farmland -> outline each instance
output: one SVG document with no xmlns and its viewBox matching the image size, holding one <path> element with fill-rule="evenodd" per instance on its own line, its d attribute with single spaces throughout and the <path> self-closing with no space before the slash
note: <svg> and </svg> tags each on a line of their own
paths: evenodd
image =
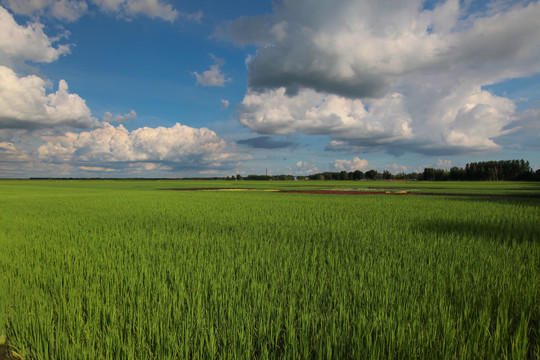
<svg viewBox="0 0 540 360">
<path fill-rule="evenodd" d="M 0 181 L 0 341 L 5 341 L 14 358 L 35 359 L 320 358 L 336 359 L 385 358 L 405 359 L 502 358 L 540 358 L 540 215 L 540 183 L 367 182 L 81 181 Z M 268 191 L 170 191 L 170 189 L 213 188 L 275 190 L 325 190 L 433 193 L 449 195 L 404 196 L 315 194 Z M 464 196 L 471 193 L 509 195 L 514 197 Z"/>
</svg>

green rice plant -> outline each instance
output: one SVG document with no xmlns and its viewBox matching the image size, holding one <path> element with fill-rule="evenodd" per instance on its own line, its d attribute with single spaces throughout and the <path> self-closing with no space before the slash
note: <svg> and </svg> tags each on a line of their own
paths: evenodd
<svg viewBox="0 0 540 360">
<path fill-rule="evenodd" d="M 0 189 L 0 278 L 2 282 L 0 323 L 11 351 L 24 359 L 50 359 L 305 358 L 345 359 L 350 358 L 535 358 L 540 352 L 539 318 L 540 310 L 540 205 L 536 199 L 405 196 L 351 196 L 265 192 L 232 192 L 164 191 L 156 189 L 183 186 L 187 183 L 163 182 L 1 182 Z"/>
</svg>

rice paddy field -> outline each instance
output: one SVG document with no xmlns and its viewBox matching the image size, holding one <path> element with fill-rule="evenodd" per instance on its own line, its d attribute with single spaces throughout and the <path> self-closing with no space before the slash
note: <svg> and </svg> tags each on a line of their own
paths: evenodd
<svg viewBox="0 0 540 360">
<path fill-rule="evenodd" d="M 131 181 L 44 181 L 2 180 L 0 188 L 0 359 L 471 359 L 540 359 L 540 183 L 362 182 Z"/>
</svg>

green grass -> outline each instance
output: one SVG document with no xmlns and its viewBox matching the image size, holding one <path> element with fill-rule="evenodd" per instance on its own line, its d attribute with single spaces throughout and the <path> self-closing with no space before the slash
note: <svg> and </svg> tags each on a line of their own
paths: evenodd
<svg viewBox="0 0 540 360">
<path fill-rule="evenodd" d="M 0 334 L 5 335 L 11 351 L 24 359 L 59 359 L 294 358 L 399 358 L 451 359 L 456 358 L 539 358 L 540 350 L 540 199 L 409 196 L 351 196 L 265 192 L 234 192 L 160 191 L 155 189 L 183 187 L 316 188 L 415 186 L 425 188 L 441 185 L 447 189 L 489 189 L 502 192 L 535 192 L 539 184 L 476 183 L 264 182 L 108 181 L 0 181 Z"/>
</svg>

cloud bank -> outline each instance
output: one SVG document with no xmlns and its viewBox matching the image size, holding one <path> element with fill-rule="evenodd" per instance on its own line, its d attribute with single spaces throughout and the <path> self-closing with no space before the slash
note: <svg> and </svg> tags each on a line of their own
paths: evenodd
<svg viewBox="0 0 540 360">
<path fill-rule="evenodd" d="M 528 76 L 540 72 L 540 4 L 536 2 L 491 2 L 489 6 L 473 12 L 457 0 L 449 0 L 439 3 L 432 9 L 425 9 L 421 0 L 393 1 L 371 1 L 341 0 L 329 3 L 323 0 L 286 0 L 274 4 L 274 13 L 265 16 L 238 19 L 223 26 L 217 33 L 239 44 L 252 43 L 259 46 L 256 54 L 248 59 L 249 87 L 240 107 L 239 119 L 242 124 L 261 134 L 289 134 L 293 132 L 308 134 L 328 134 L 333 141 L 328 148 L 333 150 L 384 151 L 398 155 L 407 151 L 428 154 L 456 154 L 496 151 L 502 147 L 495 140 L 506 134 L 506 129 L 519 118 L 514 102 L 485 90 L 485 86 L 514 78 Z"/>
<path fill-rule="evenodd" d="M 229 167 L 239 160 L 239 156 L 227 151 L 228 145 L 212 131 L 206 128 L 195 129 L 178 123 L 169 128 L 163 127 L 152 128 L 144 127 L 129 132 L 123 125 L 116 126 L 106 124 L 100 129 L 78 133 L 70 132 L 57 136 L 44 136 L 45 143 L 38 148 L 39 159 L 45 162 L 58 163 L 68 163 L 76 165 L 93 166 L 101 166 L 108 163 L 107 167 L 122 167 L 121 163 L 147 163 L 165 164 L 177 168 L 214 168 Z"/>
</svg>

